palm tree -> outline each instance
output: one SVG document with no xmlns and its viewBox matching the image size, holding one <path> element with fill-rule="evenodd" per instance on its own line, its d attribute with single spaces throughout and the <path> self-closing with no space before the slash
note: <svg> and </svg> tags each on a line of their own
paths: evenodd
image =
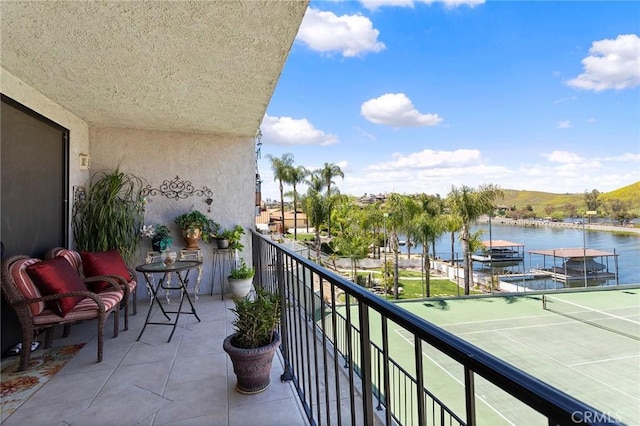
<svg viewBox="0 0 640 426">
<path fill-rule="evenodd" d="M 413 218 L 411 226 L 413 235 L 417 242 L 421 243 L 423 250 L 423 255 L 422 270 L 426 277 L 426 297 L 430 297 L 430 270 L 429 243 L 439 237 L 444 231 L 439 215 L 439 203 L 435 196 L 429 196 L 422 194 L 418 200 L 420 207 L 420 212 Z"/>
<path fill-rule="evenodd" d="M 298 195 L 297 190 L 297 185 L 304 182 L 308 172 L 303 166 L 294 167 L 290 166 L 287 171 L 287 181 L 293 188 L 293 196 L 294 218 L 294 240 L 297 240 L 297 199 Z"/>
<path fill-rule="evenodd" d="M 326 217 L 327 207 L 327 203 L 321 192 L 324 186 L 324 182 L 318 172 L 312 172 L 306 182 L 309 186 L 305 200 L 305 208 L 308 220 L 314 228 L 315 232 L 316 263 L 321 263 L 320 256 L 320 228 Z"/>
<path fill-rule="evenodd" d="M 407 233 L 410 229 L 410 222 L 414 209 L 411 207 L 412 201 L 409 197 L 395 193 L 391 193 L 387 198 L 386 206 L 389 210 L 388 223 L 390 234 L 390 240 L 394 256 L 395 263 L 394 268 L 394 298 L 398 300 L 399 296 L 398 272 L 399 242 L 398 237 L 399 233 L 403 232 Z"/>
<path fill-rule="evenodd" d="M 332 179 L 338 176 L 344 178 L 344 174 L 340 167 L 333 163 L 325 163 L 323 168 L 320 172 L 326 186 L 327 190 L 327 198 L 329 202 L 328 227 L 328 236 L 331 237 L 331 185 L 336 183 Z"/>
<path fill-rule="evenodd" d="M 281 231 L 284 235 L 285 220 L 284 215 L 284 192 L 283 183 L 288 181 L 288 172 L 293 163 L 293 155 L 289 153 L 285 153 L 279 158 L 268 155 L 267 157 L 271 161 L 271 165 L 274 175 L 274 180 L 279 182 L 280 199 L 281 209 Z"/>
<path fill-rule="evenodd" d="M 469 243 L 470 239 L 470 228 L 473 222 L 478 219 L 481 215 L 491 212 L 494 208 L 496 198 L 503 195 L 502 189 L 495 185 L 491 184 L 489 185 L 480 185 L 477 190 L 463 185 L 459 188 L 453 186 L 447 197 L 448 204 L 451 214 L 458 217 L 462 223 L 460 235 L 463 251 L 463 263 L 464 277 L 465 295 L 468 295 L 470 290 L 470 270 L 472 267 L 471 255 Z"/>
</svg>

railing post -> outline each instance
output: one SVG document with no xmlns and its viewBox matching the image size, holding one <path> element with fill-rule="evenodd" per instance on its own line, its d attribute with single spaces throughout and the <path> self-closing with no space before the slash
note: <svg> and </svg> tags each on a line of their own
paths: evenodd
<svg viewBox="0 0 640 426">
<path fill-rule="evenodd" d="M 276 270 L 278 293 L 280 297 L 281 313 L 280 327 L 282 336 L 280 348 L 284 359 L 284 371 L 280 378 L 282 382 L 292 380 L 293 376 L 289 362 L 288 332 L 287 313 L 288 306 L 287 299 L 287 290 L 285 286 L 283 252 L 279 250 L 276 253 Z"/>
<path fill-rule="evenodd" d="M 372 381 L 370 327 L 369 316 L 369 307 L 363 304 L 359 305 L 360 336 L 361 370 L 362 390 L 363 420 L 365 425 L 373 425 L 373 406 Z"/>
<path fill-rule="evenodd" d="M 464 367 L 465 389 L 465 400 L 466 408 L 467 426 L 476 426 L 475 394 L 474 379 L 474 374 L 472 370 L 467 366 Z"/>
<path fill-rule="evenodd" d="M 415 356 L 416 370 L 416 397 L 418 413 L 418 424 L 422 425 L 426 424 L 426 403 L 424 389 L 424 371 L 422 355 L 422 340 L 416 336 L 414 339 Z"/>
</svg>

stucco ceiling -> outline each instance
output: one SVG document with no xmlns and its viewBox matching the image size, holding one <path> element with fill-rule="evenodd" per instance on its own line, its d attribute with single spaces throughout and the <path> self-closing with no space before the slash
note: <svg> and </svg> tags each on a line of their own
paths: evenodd
<svg viewBox="0 0 640 426">
<path fill-rule="evenodd" d="M 1 64 L 6 70 L 89 123 L 102 126 L 240 136 L 253 136 L 259 126 L 282 70 L 309 1 L 230 1 L 226 0 L 147 2 L 5 1 L 0 1 L 1 45 Z"/>
</svg>

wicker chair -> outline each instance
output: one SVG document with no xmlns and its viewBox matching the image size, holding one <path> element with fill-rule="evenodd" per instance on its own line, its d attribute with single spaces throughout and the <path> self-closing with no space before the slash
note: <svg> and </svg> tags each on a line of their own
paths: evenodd
<svg viewBox="0 0 640 426">
<path fill-rule="evenodd" d="M 50 259 L 57 256 L 61 256 L 68 260 L 78 271 L 80 275 L 87 283 L 94 282 L 103 281 L 102 278 L 89 277 L 85 277 L 82 265 L 82 259 L 80 253 L 76 251 L 67 249 L 61 247 L 57 247 L 47 251 L 44 259 Z M 130 277 L 126 283 L 125 294 L 124 331 L 128 330 L 129 304 L 129 294 L 133 302 L 132 316 L 137 314 L 137 287 L 136 274 L 131 268 L 127 267 Z M 125 282 L 125 278 L 115 275 L 108 275 L 109 277 L 117 280 L 121 283 Z"/>
<path fill-rule="evenodd" d="M 101 279 L 110 283 L 115 289 L 98 294 L 88 291 L 73 291 L 65 293 L 43 296 L 26 271 L 26 267 L 42 261 L 26 256 L 14 256 L 2 261 L 1 282 L 2 292 L 10 305 L 16 312 L 22 328 L 22 347 L 19 371 L 26 369 L 30 359 L 30 349 L 35 331 L 46 329 L 45 349 L 51 346 L 54 326 L 90 319 L 98 319 L 98 325 L 97 362 L 101 362 L 103 357 L 104 333 L 104 325 L 112 311 L 114 315 L 114 337 L 118 336 L 119 320 L 119 312 L 118 307 L 124 296 L 119 284 L 115 280 L 105 277 Z M 79 296 L 84 298 L 63 317 L 57 314 L 48 307 L 44 302 Z"/>
</svg>

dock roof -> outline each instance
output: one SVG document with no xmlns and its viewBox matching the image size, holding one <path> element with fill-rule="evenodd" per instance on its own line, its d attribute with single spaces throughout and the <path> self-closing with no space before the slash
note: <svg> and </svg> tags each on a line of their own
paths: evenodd
<svg viewBox="0 0 640 426">
<path fill-rule="evenodd" d="M 485 247 L 497 248 L 506 247 L 524 247 L 524 244 L 502 240 L 489 240 L 487 241 L 482 241 L 482 245 Z"/>
<path fill-rule="evenodd" d="M 537 254 L 562 258 L 578 258 L 587 257 L 610 256 L 617 256 L 617 253 L 608 252 L 600 250 L 587 248 L 556 248 L 558 249 L 540 250 L 532 250 L 528 252 L 532 254 Z"/>
</svg>

